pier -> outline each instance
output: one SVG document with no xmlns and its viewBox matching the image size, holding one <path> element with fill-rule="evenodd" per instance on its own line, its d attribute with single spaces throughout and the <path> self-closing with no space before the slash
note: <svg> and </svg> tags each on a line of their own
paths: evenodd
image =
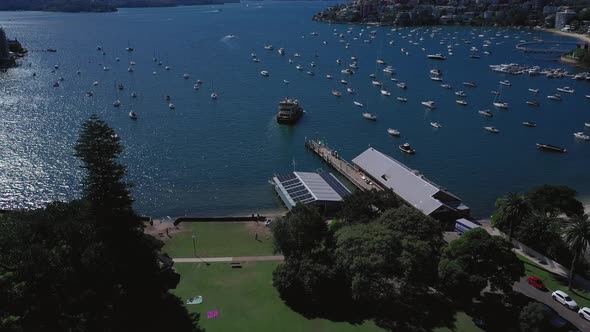
<svg viewBox="0 0 590 332">
<path fill-rule="evenodd" d="M 359 169 L 340 157 L 338 153 L 319 141 L 311 140 L 306 140 L 305 145 L 307 148 L 314 152 L 319 156 L 327 163 L 335 169 L 359 189 L 364 191 L 373 189 L 378 190 L 384 190 L 379 185 L 375 183 Z"/>
</svg>

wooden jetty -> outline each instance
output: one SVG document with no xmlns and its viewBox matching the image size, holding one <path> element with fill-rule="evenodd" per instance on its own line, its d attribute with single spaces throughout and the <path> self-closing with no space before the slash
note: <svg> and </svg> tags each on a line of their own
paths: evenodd
<svg viewBox="0 0 590 332">
<path fill-rule="evenodd" d="M 369 177 L 364 175 L 364 174 L 360 169 L 341 158 L 337 152 L 331 149 L 325 144 L 319 141 L 311 140 L 306 140 L 305 145 L 307 148 L 314 152 L 324 160 L 324 161 L 335 169 L 358 188 L 364 191 L 373 189 L 378 190 L 384 190 L 379 185 L 371 181 Z"/>
</svg>

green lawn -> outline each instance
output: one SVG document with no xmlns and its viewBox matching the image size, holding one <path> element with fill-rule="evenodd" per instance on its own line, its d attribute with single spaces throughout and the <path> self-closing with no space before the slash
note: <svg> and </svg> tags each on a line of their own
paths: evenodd
<svg viewBox="0 0 590 332">
<path fill-rule="evenodd" d="M 524 256 L 518 255 L 519 259 L 524 262 L 526 276 L 535 275 L 539 277 L 550 291 L 561 290 L 565 292 L 573 298 L 577 302 L 580 307 L 590 307 L 590 293 L 579 289 L 574 288 L 573 292 L 568 290 L 568 279 L 543 269 Z"/>
<path fill-rule="evenodd" d="M 272 285 L 272 272 L 276 266 L 277 262 L 254 262 L 244 264 L 242 269 L 232 269 L 228 264 L 216 263 L 210 265 L 190 263 L 180 264 L 175 264 L 175 268 L 182 276 L 181 281 L 175 292 L 184 301 L 193 296 L 201 295 L 204 299 L 204 303 L 197 305 L 188 305 L 189 310 L 201 313 L 201 320 L 200 325 L 212 332 L 219 331 L 279 331 L 283 332 L 324 331 L 344 332 L 351 331 L 358 332 L 383 331 L 370 322 L 357 326 L 344 322 L 334 322 L 323 319 L 308 319 L 293 311 L 282 302 L 277 292 Z M 212 319 L 206 319 L 206 312 L 211 310 L 219 310 L 219 317 Z"/>
<path fill-rule="evenodd" d="M 444 328 L 438 328 L 433 331 L 436 332 L 452 332 L 450 331 L 457 332 L 484 332 L 473 323 L 472 318 L 463 312 L 457 312 L 456 317 L 455 315 L 456 320 L 454 329 Z"/>
<path fill-rule="evenodd" d="M 182 276 L 181 281 L 175 292 L 184 301 L 191 297 L 201 295 L 204 299 L 204 303 L 197 305 L 186 305 L 190 311 L 201 313 L 200 325 L 211 331 L 273 331 L 290 332 L 301 331 L 384 332 L 371 322 L 367 322 L 362 325 L 354 325 L 344 322 L 335 322 L 324 319 L 308 319 L 293 311 L 283 303 L 277 292 L 272 285 L 272 271 L 276 268 L 277 262 L 253 262 L 243 264 L 242 269 L 232 269 L 227 263 L 214 263 L 207 266 L 201 263 L 175 263 L 175 268 Z M 452 330 L 445 328 L 437 328 L 435 332 L 478 332 L 482 331 L 473 324 L 470 317 L 460 311 L 457 315 L 456 329 Z M 206 319 L 206 313 L 211 310 L 218 310 L 220 314 L 218 318 Z"/>
<path fill-rule="evenodd" d="M 174 234 L 172 238 L 165 240 L 165 246 L 163 251 L 168 253 L 171 257 L 180 258 L 193 257 L 193 249 L 192 234 L 196 236 L 195 240 L 197 256 L 202 257 L 221 257 L 274 255 L 269 229 L 261 223 L 247 222 L 197 222 L 185 224 L 189 231 Z M 258 240 L 255 239 L 256 232 L 258 232 Z"/>
</svg>

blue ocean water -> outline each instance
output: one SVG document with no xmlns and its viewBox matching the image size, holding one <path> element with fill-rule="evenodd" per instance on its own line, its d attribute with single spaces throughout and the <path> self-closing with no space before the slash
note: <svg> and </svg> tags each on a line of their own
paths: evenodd
<svg viewBox="0 0 590 332">
<path fill-rule="evenodd" d="M 312 22 L 311 15 L 332 3 L 322 2 L 270 2 L 266 1 L 216 6 L 138 9 L 124 9 L 117 13 L 77 14 L 22 12 L 0 12 L 0 25 L 31 50 L 21 67 L 0 74 L 0 208 L 31 208 L 50 201 L 77 198 L 82 173 L 72 151 L 82 122 L 96 112 L 118 131 L 126 147 L 123 162 L 127 164 L 138 211 L 151 216 L 224 215 L 253 212 L 278 208 L 281 204 L 267 180 L 274 174 L 293 170 L 310 171 L 327 167 L 303 146 L 306 137 L 325 140 L 349 160 L 371 145 L 416 169 L 463 199 L 478 217 L 490 214 L 496 198 L 510 191 L 523 191 L 543 183 L 568 184 L 584 195 L 590 194 L 590 177 L 586 168 L 590 160 L 590 142 L 576 141 L 572 132 L 584 131 L 584 122 L 590 122 L 590 83 L 563 79 L 504 75 L 492 72 L 487 65 L 513 62 L 546 68 L 565 67 L 543 55 L 528 55 L 514 50 L 519 40 L 573 40 L 541 32 L 463 27 L 443 27 L 431 36 L 432 29 L 353 26 Z M 279 126 L 274 118 L 279 102 L 285 95 L 299 99 L 307 113 L 296 126 Z M 491 90 L 499 90 L 498 81 L 509 79 L 513 86 L 503 88 L 503 100 L 511 104 L 509 110 L 496 110 L 493 118 L 484 118 L 476 112 L 481 109 L 493 109 Z M 348 95 L 339 71 L 349 63 L 351 55 L 358 58 L 359 69 L 355 75 L 346 78 L 357 93 Z M 408 90 L 399 90 L 374 60 L 382 58 L 396 69 L 398 81 L 407 83 Z M 535 149 L 536 141 L 567 147 L 568 154 L 545 153 Z M 446 90 L 430 79 L 429 69 L 437 67 L 443 71 L 444 82 L 454 85 L 455 90 Z M 575 94 L 564 94 L 561 103 L 545 99 L 563 85 L 576 89 Z M 375 72 L 393 96 L 382 96 L 368 75 Z M 396 147 L 407 140 L 418 150 L 415 156 L 402 155 Z M 429 61 L 425 54 L 446 53 L 449 42 L 453 50 L 447 61 Z M 535 98 L 526 89 L 539 88 L 540 107 L 526 106 L 525 101 Z M 453 91 L 466 90 L 468 106 L 456 105 Z M 434 99 L 438 108 L 426 111 L 419 102 Z M 372 123 L 361 116 L 363 110 L 378 114 L 378 120 Z M 402 138 L 391 138 L 385 130 L 390 127 L 400 129 Z M 472 46 L 479 48 L 480 59 L 468 58 Z M 489 125 L 499 128 L 501 134 L 495 135 L 482 129 Z M 477 81 L 476 89 L 460 86 L 463 81 Z M 343 33 L 350 47 L 338 42 L 336 33 Z M 369 30 L 378 30 L 371 43 L 365 43 Z M 177 109 L 170 110 L 164 96 L 170 95 Z M 522 121 L 536 121 L 537 128 L 523 127 Z M 127 115 L 132 108 L 140 118 L 133 122 Z M 334 88 L 344 93 L 340 99 L 330 94 Z M 136 62 L 134 73 L 127 72 L 130 60 Z M 198 78 L 204 82 L 198 91 L 192 89 Z M 408 103 L 397 103 L 395 96 L 406 96 Z M 284 46 L 288 55 L 280 56 L 275 50 Z M 429 125 L 434 120 L 444 125 L 438 130 Z M 123 105 L 117 109 L 111 105 L 118 97 Z M 353 105 L 354 99 L 365 104 L 364 110 Z M 264 50 L 263 45 L 273 43 L 275 51 Z M 49 48 L 57 48 L 56 54 L 38 51 Z M 269 70 L 270 77 L 260 77 L 260 70 Z M 260 63 L 251 61 L 252 52 L 257 53 Z M 209 98 L 213 90 L 219 94 L 217 101 Z M 52 86 L 60 77 L 64 79 L 58 88 Z M 491 47 L 482 47 L 484 39 L 491 41 Z M 161 67 L 151 59 L 155 56 L 163 62 Z M 114 87 L 119 83 L 126 85 L 122 92 Z M 106 56 L 96 50 L 98 44 L 105 50 Z M 304 66 L 303 72 L 295 69 L 296 63 Z M 85 91 L 93 91 L 93 97 L 85 97 Z M 135 99 L 130 97 L 132 90 L 140 95 Z M 136 50 L 126 52 L 128 45 Z"/>
</svg>

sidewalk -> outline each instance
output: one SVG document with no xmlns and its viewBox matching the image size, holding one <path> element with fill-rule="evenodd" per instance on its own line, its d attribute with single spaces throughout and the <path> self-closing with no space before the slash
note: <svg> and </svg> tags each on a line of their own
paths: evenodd
<svg viewBox="0 0 590 332">
<path fill-rule="evenodd" d="M 280 255 L 275 256 L 253 256 L 231 257 L 215 257 L 193 258 L 173 258 L 174 263 L 206 263 L 229 262 L 242 262 L 265 261 L 274 261 L 279 262 L 284 260 L 284 256 Z"/>
</svg>

